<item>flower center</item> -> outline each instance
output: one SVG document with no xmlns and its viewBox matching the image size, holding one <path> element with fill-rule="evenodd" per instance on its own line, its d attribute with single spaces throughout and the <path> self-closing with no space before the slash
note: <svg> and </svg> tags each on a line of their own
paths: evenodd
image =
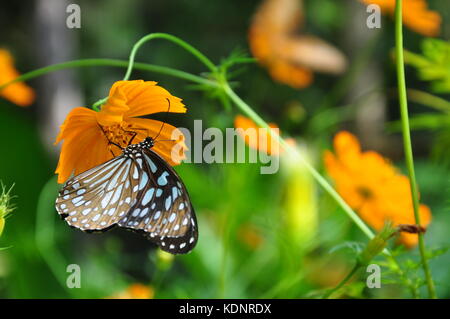
<svg viewBox="0 0 450 319">
<path fill-rule="evenodd" d="M 130 143 L 132 139 L 136 134 L 136 132 L 132 130 L 131 125 L 126 123 L 124 124 L 117 124 L 110 126 L 101 126 L 108 140 L 111 142 L 108 147 L 110 149 L 118 147 L 115 145 L 119 145 L 123 148 L 127 147 Z"/>
<path fill-rule="evenodd" d="M 373 193 L 368 187 L 364 186 L 358 186 L 357 189 L 358 194 L 365 199 L 371 199 L 373 197 Z"/>
</svg>

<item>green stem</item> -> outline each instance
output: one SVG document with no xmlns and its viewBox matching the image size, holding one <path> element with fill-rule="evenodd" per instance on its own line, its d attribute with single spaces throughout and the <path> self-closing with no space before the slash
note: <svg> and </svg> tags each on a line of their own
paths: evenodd
<svg viewBox="0 0 450 319">
<path fill-rule="evenodd" d="M 320 185 L 337 203 L 351 219 L 370 240 L 375 236 L 371 230 L 342 198 L 335 190 L 317 170 L 303 158 L 299 152 L 288 144 L 285 141 L 280 135 L 276 134 L 271 130 L 266 122 L 246 103 L 232 90 L 226 82 L 222 83 L 223 89 L 228 96 L 237 106 L 242 112 L 252 119 L 255 123 L 261 127 L 266 128 L 271 136 L 277 140 L 283 147 L 287 151 L 298 158 L 299 160 Z M 404 274 L 398 262 L 386 247 L 383 251 L 383 255 L 396 265 L 399 273 Z M 407 284 L 409 289 L 415 297 L 413 283 L 408 280 Z"/>
<path fill-rule="evenodd" d="M 360 269 L 361 266 L 358 262 L 354 267 L 340 283 L 335 287 L 327 291 L 322 297 L 322 299 L 328 299 L 331 295 L 337 291 L 348 282 L 359 269 Z"/>
<path fill-rule="evenodd" d="M 387 261 L 391 263 L 391 266 L 397 274 L 403 281 L 409 290 L 411 294 L 414 299 L 418 299 L 419 297 L 416 286 L 414 284 L 404 271 L 400 267 L 399 263 L 398 262 L 391 254 L 387 255 L 385 254 Z"/>
<path fill-rule="evenodd" d="M 164 39 L 174 43 L 185 49 L 193 55 L 208 68 L 211 72 L 215 73 L 217 70 L 217 68 L 208 58 L 195 48 L 186 42 L 179 38 L 169 34 L 163 33 L 153 33 L 143 37 L 134 45 L 130 54 L 129 60 L 129 64 L 125 75 L 123 79 L 124 81 L 129 80 L 134 64 L 134 60 L 138 50 L 143 44 L 151 40 L 156 39 Z"/>
<path fill-rule="evenodd" d="M 210 70 L 213 75 L 217 74 L 217 68 L 208 58 L 195 48 L 186 42 L 179 38 L 169 34 L 163 33 L 153 33 L 142 37 L 139 41 L 135 43 L 131 51 L 128 64 L 127 70 L 123 80 L 128 81 L 131 75 L 132 69 L 133 71 L 135 57 L 140 47 L 147 42 L 156 39 L 164 39 L 174 43 L 178 45 L 190 53 L 206 66 Z M 99 100 L 92 105 L 92 108 L 97 111 L 99 111 L 99 107 L 106 102 L 108 98 L 106 97 Z"/>
<path fill-rule="evenodd" d="M 226 82 L 223 86 L 224 91 L 243 113 L 249 117 L 259 126 L 267 129 L 272 138 L 276 139 L 285 150 L 300 160 L 305 167 L 326 192 L 339 204 L 344 211 L 355 223 L 370 239 L 374 237 L 374 233 L 370 229 L 343 199 L 318 171 L 306 160 L 305 160 L 297 150 L 286 143 L 284 139 L 270 129 L 268 124 L 247 104 L 231 89 Z"/>
<path fill-rule="evenodd" d="M 400 107 L 403 138 L 406 164 L 410 181 L 410 185 L 413 204 L 414 215 L 416 224 L 420 224 L 419 203 L 419 199 L 414 167 L 412 147 L 409 124 L 408 112 L 407 95 L 404 68 L 402 21 L 402 0 L 396 0 L 395 17 L 395 30 L 396 52 L 396 62 L 398 81 L 398 87 Z M 426 255 L 424 239 L 422 233 L 419 233 L 419 248 L 423 269 L 425 274 L 429 297 L 432 298 L 437 298 L 434 285 L 428 263 Z"/>
<path fill-rule="evenodd" d="M 56 64 L 40 68 L 24 74 L 7 83 L 0 85 L 0 90 L 14 83 L 18 82 L 27 81 L 52 72 L 65 69 L 82 67 L 103 66 L 107 66 L 127 68 L 130 62 L 124 60 L 110 59 L 80 59 Z M 134 68 L 144 71 L 148 71 L 167 75 L 193 82 L 199 84 L 217 87 L 215 82 L 202 77 L 178 70 L 167 67 L 154 65 L 145 63 L 139 63 L 134 63 Z"/>
</svg>

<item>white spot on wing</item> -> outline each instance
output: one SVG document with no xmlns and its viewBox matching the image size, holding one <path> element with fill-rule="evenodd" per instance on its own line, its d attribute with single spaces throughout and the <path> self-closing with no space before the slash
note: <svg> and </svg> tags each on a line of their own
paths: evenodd
<svg viewBox="0 0 450 319">
<path fill-rule="evenodd" d="M 114 192 L 115 191 L 111 191 L 107 193 L 102 200 L 101 203 L 102 208 L 105 208 L 108 204 Z"/>
<path fill-rule="evenodd" d="M 147 213 L 149 209 L 148 207 L 144 209 L 143 208 L 142 212 L 141 212 L 139 217 L 141 217 L 141 218 L 145 216 Z"/>
<path fill-rule="evenodd" d="M 158 185 L 163 186 L 167 185 L 168 181 L 167 180 L 167 176 L 169 176 L 169 173 L 166 171 L 164 171 L 160 176 L 157 181 Z"/>
<path fill-rule="evenodd" d="M 169 210 L 169 209 L 171 205 L 172 199 L 171 201 L 171 196 L 168 196 L 165 201 L 165 209 L 168 210 Z"/>
<path fill-rule="evenodd" d="M 147 190 L 144 196 L 142 201 L 142 205 L 144 205 L 144 206 L 148 204 L 152 198 L 155 190 L 154 188 L 149 188 L 151 189 Z"/>
<path fill-rule="evenodd" d="M 146 172 L 143 172 L 143 174 L 139 184 L 139 190 L 142 190 L 147 184 L 148 180 L 148 176 Z"/>
</svg>

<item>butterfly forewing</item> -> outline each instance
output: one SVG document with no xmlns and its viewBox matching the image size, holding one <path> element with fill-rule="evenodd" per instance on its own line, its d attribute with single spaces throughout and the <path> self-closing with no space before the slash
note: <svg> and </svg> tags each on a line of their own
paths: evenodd
<svg viewBox="0 0 450 319">
<path fill-rule="evenodd" d="M 85 231 L 101 231 L 106 230 L 115 225 L 133 230 L 145 232 L 150 240 L 156 243 L 162 249 L 174 254 L 187 253 L 195 246 L 198 237 L 197 224 L 193 208 L 186 189 L 176 172 L 157 154 L 151 150 L 148 144 L 140 143 L 128 147 L 123 154 L 111 160 L 70 179 L 61 190 L 56 202 L 56 207 L 60 215 L 64 217 L 69 225 Z"/>
<path fill-rule="evenodd" d="M 65 218 L 69 225 L 86 231 L 101 230 L 109 228 L 119 219 L 118 214 L 123 211 L 128 212 L 131 205 L 131 198 L 132 194 L 130 190 L 132 180 L 125 178 L 130 168 L 132 161 L 123 156 L 119 156 L 109 161 L 83 173 L 70 179 L 64 186 L 56 202 L 56 207 L 59 213 Z M 130 200 L 124 200 L 129 196 Z M 121 192 L 121 196 L 117 197 Z"/>
</svg>

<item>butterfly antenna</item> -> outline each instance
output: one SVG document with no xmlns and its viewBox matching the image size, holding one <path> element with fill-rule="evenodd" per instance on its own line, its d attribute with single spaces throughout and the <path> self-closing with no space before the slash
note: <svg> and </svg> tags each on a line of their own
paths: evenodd
<svg viewBox="0 0 450 319">
<path fill-rule="evenodd" d="M 170 101 L 167 97 L 166 99 L 168 102 L 168 109 L 167 109 L 165 118 L 158 133 L 153 139 L 155 142 L 157 138 L 158 136 L 159 138 L 159 134 L 160 135 L 165 124 L 166 119 L 167 121 L 167 116 L 170 109 Z"/>
</svg>

